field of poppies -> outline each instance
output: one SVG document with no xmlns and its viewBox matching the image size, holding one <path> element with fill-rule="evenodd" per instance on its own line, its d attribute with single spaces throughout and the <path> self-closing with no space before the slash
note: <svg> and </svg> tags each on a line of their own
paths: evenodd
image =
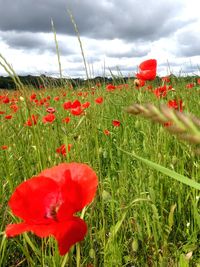
<svg viewBox="0 0 200 267">
<path fill-rule="evenodd" d="M 1 235 L 0 242 L 0 266 L 74 267 L 151 266 L 200 266 L 200 108 L 200 77 L 176 77 L 172 75 L 156 79 L 157 60 L 151 59 L 141 63 L 135 79 L 130 79 L 127 83 L 97 84 L 74 88 L 68 83 L 59 88 L 43 82 L 40 89 L 22 85 L 14 74 L 17 89 L 13 91 L 0 90 L 0 127 L 1 131 L 0 148 L 0 206 Z"/>
</svg>

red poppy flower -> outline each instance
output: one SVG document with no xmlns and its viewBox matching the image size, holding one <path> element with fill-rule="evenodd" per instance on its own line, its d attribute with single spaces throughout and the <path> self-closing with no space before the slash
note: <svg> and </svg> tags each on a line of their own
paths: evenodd
<svg viewBox="0 0 200 267">
<path fill-rule="evenodd" d="M 34 92 L 30 97 L 30 101 L 35 100 L 37 96 Z"/>
<path fill-rule="evenodd" d="M 154 80 L 156 76 L 157 61 L 154 59 L 149 59 L 151 60 L 147 60 L 143 62 L 139 65 L 139 73 L 136 74 L 136 76 L 138 79 L 145 80 L 145 81 L 148 80 Z"/>
<path fill-rule="evenodd" d="M 56 112 L 55 108 L 51 107 L 49 107 L 45 110 L 49 113 L 53 113 L 52 114 Z"/>
<path fill-rule="evenodd" d="M 153 91 L 153 92 L 157 98 L 161 98 L 162 96 L 162 98 L 166 97 L 168 89 L 166 86 L 166 85 L 159 87 L 154 90 Z"/>
<path fill-rule="evenodd" d="M 108 84 L 106 87 L 107 91 L 112 91 L 116 89 L 116 86 L 112 85 L 113 84 Z"/>
<path fill-rule="evenodd" d="M 63 105 L 63 107 L 66 111 L 67 110 L 71 108 L 71 101 L 67 101 L 69 102 L 65 102 Z"/>
<path fill-rule="evenodd" d="M 61 146 L 56 149 L 56 151 L 57 153 L 62 155 L 65 156 L 66 156 L 68 150 L 69 153 L 70 152 L 72 145 L 73 144 L 68 144 L 67 152 L 66 150 L 66 146 L 67 145 L 63 144 Z"/>
<path fill-rule="evenodd" d="M 181 112 L 183 111 L 183 103 L 181 99 L 179 100 L 174 100 L 176 99 L 172 100 L 169 100 L 167 106 L 168 104 L 168 107 L 173 109 L 178 110 Z"/>
<path fill-rule="evenodd" d="M 6 145 L 2 145 L 1 148 L 3 150 L 7 150 L 8 148 L 8 146 Z"/>
<path fill-rule="evenodd" d="M 75 116 L 78 116 L 82 114 L 83 113 L 83 109 L 79 106 L 77 106 L 77 107 L 70 110 L 70 113 Z"/>
<path fill-rule="evenodd" d="M 196 85 L 193 83 L 188 83 L 186 86 L 187 89 L 190 89 L 194 87 Z"/>
<path fill-rule="evenodd" d="M 71 105 L 72 110 L 73 109 L 81 106 L 81 104 L 79 100 L 75 100 Z"/>
<path fill-rule="evenodd" d="M 169 83 L 170 82 L 170 78 L 167 76 L 161 78 L 163 82 Z"/>
<path fill-rule="evenodd" d="M 114 127 L 119 127 L 121 123 L 119 123 L 121 122 L 117 120 L 113 120 L 112 123 Z"/>
<path fill-rule="evenodd" d="M 107 129 L 106 129 L 103 131 L 105 135 L 110 135 L 110 131 Z"/>
<path fill-rule="evenodd" d="M 89 107 L 90 106 L 90 102 L 86 102 L 82 104 L 82 108 L 85 109 Z"/>
<path fill-rule="evenodd" d="M 49 113 L 49 114 L 43 117 L 43 120 L 42 118 L 43 123 L 52 123 L 56 118 L 54 114 Z"/>
<path fill-rule="evenodd" d="M 9 120 L 12 119 L 12 115 L 7 115 L 6 114 L 5 119 Z"/>
<path fill-rule="evenodd" d="M 3 100 L 4 105 L 5 104 L 8 104 L 10 101 L 10 99 L 6 96 Z"/>
<path fill-rule="evenodd" d="M 34 177 L 20 184 L 15 190 L 8 203 L 12 211 L 15 215 L 23 220 L 23 222 L 16 224 L 11 224 L 6 227 L 6 237 L 13 237 L 27 231 L 31 231 L 36 235 L 42 238 L 51 235 L 57 240 L 60 254 L 63 255 L 68 252 L 71 246 L 84 239 L 87 231 L 87 224 L 81 219 L 74 215 L 76 212 L 80 211 L 94 199 L 98 182 L 96 174 L 88 165 L 79 163 L 62 163 L 62 164 L 43 171 L 36 177 Z"/>
<path fill-rule="evenodd" d="M 69 123 L 70 121 L 70 117 L 67 117 L 61 120 L 63 121 L 61 122 L 65 123 Z"/>
<path fill-rule="evenodd" d="M 169 127 L 173 125 L 174 124 L 170 121 L 169 121 L 167 123 L 166 121 L 163 125 L 165 126 L 163 127 Z"/>
<path fill-rule="evenodd" d="M 25 126 L 32 126 L 37 124 L 38 116 L 33 114 L 33 116 L 32 114 L 30 118 L 28 118 L 28 119 L 24 125 Z"/>
<path fill-rule="evenodd" d="M 54 101 L 59 101 L 60 97 L 59 99 L 59 96 L 55 96 L 57 97 L 54 97 Z"/>
<path fill-rule="evenodd" d="M 103 103 L 103 97 L 99 97 L 95 99 L 95 101 L 98 105 L 99 104 Z"/>
<path fill-rule="evenodd" d="M 18 111 L 19 107 L 15 104 L 14 104 L 10 106 L 10 109 L 13 110 L 14 114 L 15 113 Z"/>
</svg>

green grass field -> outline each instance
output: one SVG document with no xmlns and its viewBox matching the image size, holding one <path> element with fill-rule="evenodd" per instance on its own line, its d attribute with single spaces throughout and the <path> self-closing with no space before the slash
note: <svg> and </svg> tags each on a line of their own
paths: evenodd
<svg viewBox="0 0 200 267">
<path fill-rule="evenodd" d="M 61 88 L 48 87 L 41 90 L 30 88 L 11 92 L 1 91 L 0 108 L 0 128 L 1 132 L 0 147 L 0 177 L 1 181 L 0 194 L 0 222 L 1 228 L 0 251 L 0 266 L 38 266 L 49 267 L 80 266 L 84 267 L 161 266 L 200 266 L 200 191 L 196 188 L 178 181 L 160 171 L 150 167 L 152 162 L 171 170 L 193 181 L 200 183 L 200 166 L 199 155 L 194 152 L 199 144 L 191 144 L 178 138 L 167 131 L 167 127 L 140 116 L 134 116 L 126 112 L 126 108 L 134 103 L 142 104 L 151 103 L 158 107 L 162 104 L 167 104 L 169 100 L 183 100 L 183 113 L 191 113 L 200 118 L 199 100 L 200 85 L 196 84 L 193 88 L 187 88 L 186 83 L 181 78 L 177 81 L 170 81 L 175 91 L 170 90 L 165 97 L 158 98 L 151 90 L 147 90 L 147 85 L 152 85 L 153 90 L 159 86 L 149 82 L 145 87 L 136 89 L 131 79 L 127 86 L 123 85 L 111 91 L 107 90 L 105 84 L 99 87 L 71 89 L 66 85 Z M 86 163 L 96 172 L 99 181 L 97 193 L 93 201 L 84 211 L 84 219 L 88 226 L 88 231 L 84 240 L 77 244 L 64 256 L 60 256 L 58 250 L 56 242 L 52 237 L 42 239 L 29 232 L 13 238 L 7 238 L 4 231 L 7 225 L 15 222 L 19 222 L 19 218 L 12 214 L 8 206 L 8 202 L 16 186 L 47 168 L 57 165 L 62 162 L 75 162 Z M 79 115 L 75 115 L 68 109 L 62 108 L 65 102 L 79 100 L 81 104 L 81 112 L 78 108 Z M 44 116 L 48 115 L 47 108 L 52 106 L 56 111 L 54 121 L 44 123 Z M 62 155 L 57 149 L 64 144 L 71 147 Z M 33 114 L 35 118 L 35 124 L 29 120 Z M 149 165 L 139 158 L 148 160 Z"/>
</svg>

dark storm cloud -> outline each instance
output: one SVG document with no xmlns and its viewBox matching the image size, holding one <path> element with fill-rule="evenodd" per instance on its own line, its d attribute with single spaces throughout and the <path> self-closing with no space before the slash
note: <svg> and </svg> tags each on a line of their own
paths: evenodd
<svg viewBox="0 0 200 267">
<path fill-rule="evenodd" d="M 42 53 L 46 51 L 48 51 L 52 53 L 56 53 L 56 48 L 54 40 L 52 34 L 52 38 L 53 39 L 49 40 L 46 38 L 45 34 L 39 33 L 22 32 L 10 31 L 0 31 L 0 37 L 6 44 L 12 48 L 24 50 L 34 50 L 37 52 Z M 59 44 L 59 50 L 62 54 L 66 55 L 74 53 L 72 49 L 66 46 L 66 44 L 60 43 Z"/>
<path fill-rule="evenodd" d="M 167 36 L 184 25 L 184 23 L 174 17 L 181 9 L 181 0 L 174 1 L 170 0 L 167 1 L 163 0 L 156 1 L 152 0 L 141 1 L 135 0 L 127 0 L 123 1 L 119 0 L 104 0 L 98 1 L 86 0 L 82 1 L 78 0 L 36 0 L 0 0 L 0 30 L 4 31 L 9 30 L 37 32 L 51 32 L 51 26 L 50 19 L 53 18 L 57 33 L 62 33 L 75 35 L 74 29 L 66 10 L 69 7 L 72 12 L 79 29 L 81 36 L 85 36 L 97 39 L 106 39 L 121 38 L 128 41 L 143 40 L 154 40 L 160 37 Z"/>
</svg>

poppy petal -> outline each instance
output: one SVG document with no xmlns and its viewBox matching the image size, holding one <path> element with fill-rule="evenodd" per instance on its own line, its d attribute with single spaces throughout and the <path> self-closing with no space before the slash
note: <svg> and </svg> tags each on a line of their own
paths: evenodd
<svg viewBox="0 0 200 267">
<path fill-rule="evenodd" d="M 37 225 L 24 223 L 8 225 L 6 228 L 6 236 L 9 237 L 13 237 L 17 235 L 21 234 L 27 231 L 30 231 L 39 237 L 43 238 L 44 237 L 48 237 L 49 235 L 53 235 L 57 241 L 58 242 L 59 250 L 60 254 L 62 255 L 66 254 L 69 250 L 71 246 L 80 241 L 83 240 L 87 232 L 87 226 L 85 222 L 81 219 L 77 217 L 74 217 L 69 220 L 65 222 L 59 223 L 54 223 L 47 225 Z"/>
<path fill-rule="evenodd" d="M 145 61 L 142 62 L 142 64 L 141 62 L 139 66 L 140 70 L 143 70 L 141 71 L 145 70 L 156 69 L 157 65 L 157 61 L 154 59 L 150 59 Z"/>
<path fill-rule="evenodd" d="M 49 209 L 52 205 L 56 204 L 59 196 L 59 187 L 57 183 L 53 180 L 49 178 L 45 177 L 34 177 L 22 183 L 16 188 L 9 201 L 9 205 L 11 209 L 14 214 L 27 222 L 36 222 L 37 224 L 42 223 L 47 223 L 49 219 L 48 220 L 48 216 Z"/>
<path fill-rule="evenodd" d="M 87 226 L 85 222 L 81 219 L 77 217 L 73 217 L 73 219 L 62 223 L 59 223 L 59 228 L 58 226 L 54 234 L 54 236 L 58 242 L 58 244 L 60 255 L 63 255 L 67 253 L 72 245 L 83 240 L 87 232 Z"/>
<path fill-rule="evenodd" d="M 149 80 L 154 80 L 156 76 L 157 61 L 154 59 L 149 59 L 151 60 L 142 61 L 144 62 L 140 63 L 139 68 L 139 73 L 136 74 L 136 77 L 139 79 L 146 80 L 144 81 Z"/>
<path fill-rule="evenodd" d="M 57 181 L 63 188 L 63 194 L 71 194 L 73 201 L 69 201 L 74 204 L 74 211 L 80 210 L 92 201 L 95 195 L 98 183 L 97 175 L 88 165 L 81 163 L 62 163 L 57 166 L 44 170 L 40 175 L 48 177 L 53 179 Z"/>
<path fill-rule="evenodd" d="M 5 232 L 7 237 L 13 237 L 27 231 L 29 231 L 29 225 L 28 225 L 25 223 L 22 223 L 18 224 L 10 224 L 6 226 L 6 228 Z"/>
<path fill-rule="evenodd" d="M 67 169 L 70 170 L 71 176 L 72 181 L 76 183 L 79 189 L 78 191 L 79 191 L 81 197 L 81 201 L 79 205 L 80 206 L 79 208 L 80 210 L 87 205 L 92 201 L 95 195 L 98 183 L 97 175 L 96 174 L 88 165 L 80 163 L 68 163 L 70 164 L 65 164 L 67 165 Z"/>
<path fill-rule="evenodd" d="M 41 176 L 42 176 L 50 178 L 54 180 L 61 185 L 65 183 L 66 173 L 67 168 L 66 163 L 62 163 L 60 164 L 44 170 L 38 175 Z M 70 176 L 70 173 L 69 174 Z"/>
<path fill-rule="evenodd" d="M 147 70 L 145 71 L 141 71 L 141 72 L 136 74 L 136 76 L 138 79 L 147 80 L 154 80 L 156 76 L 156 71 L 154 70 Z"/>
<path fill-rule="evenodd" d="M 55 231 L 59 228 L 59 226 L 57 222 L 53 222 L 50 224 L 41 224 L 43 225 L 37 224 L 20 223 L 18 224 L 9 224 L 6 228 L 5 232 L 7 237 L 13 237 L 17 235 L 21 234 L 25 232 L 30 231 L 39 237 L 44 238 L 42 237 L 46 237 L 50 235 L 54 235 Z"/>
</svg>

